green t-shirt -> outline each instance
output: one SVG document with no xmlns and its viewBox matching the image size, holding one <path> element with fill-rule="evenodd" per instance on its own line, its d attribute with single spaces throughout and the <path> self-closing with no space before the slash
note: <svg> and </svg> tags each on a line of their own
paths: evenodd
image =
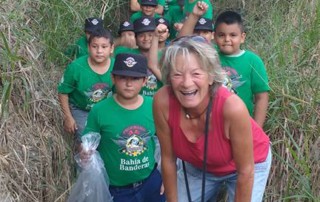
<svg viewBox="0 0 320 202">
<path fill-rule="evenodd" d="M 178 35 L 178 33 L 174 27 L 174 24 L 177 23 L 183 23 L 185 19 L 185 16 L 183 10 L 182 10 L 179 5 L 178 7 L 174 7 L 170 9 L 169 10 L 165 15 L 164 18 L 168 20 L 170 25 L 169 29 L 170 33 L 169 40 L 175 39 Z"/>
<path fill-rule="evenodd" d="M 184 9 L 184 13 L 187 17 L 189 13 L 192 13 L 194 7 L 197 3 L 200 0 L 195 0 L 194 2 L 190 3 L 189 4 L 189 0 L 185 0 Z M 213 19 L 213 6 L 210 1 L 211 0 L 203 0 L 207 5 L 208 3 L 208 9 L 204 15 L 202 15 L 202 17 L 210 19 Z"/>
<path fill-rule="evenodd" d="M 147 82 L 146 83 L 142 88 L 140 92 L 141 96 L 142 95 L 153 97 L 153 96 L 163 85 L 163 83 L 159 80 L 156 77 L 152 72 L 148 70 Z M 115 58 L 117 54 L 122 53 L 126 53 L 141 54 L 140 50 L 137 48 L 130 48 L 122 46 L 118 46 L 115 50 L 114 52 L 114 56 Z M 158 53 L 158 57 L 159 59 L 159 54 L 161 54 L 161 52 Z"/>
<path fill-rule="evenodd" d="M 152 111 L 152 98 L 147 97 L 143 97 L 144 100 L 141 106 L 134 110 L 129 110 L 122 107 L 114 100 L 114 97 L 110 97 L 95 105 L 90 112 L 88 117 L 86 126 L 83 134 L 90 132 L 96 132 L 100 133 L 101 137 L 100 143 L 97 149 L 99 152 L 104 162 L 105 167 L 110 180 L 110 184 L 114 186 L 124 186 L 147 178 L 151 173 L 155 165 L 155 157 L 154 159 L 155 145 L 154 139 L 155 133 L 155 129 Z"/>
<path fill-rule="evenodd" d="M 133 23 L 134 23 L 134 21 L 144 16 L 144 14 L 140 11 L 133 13 L 130 18 L 130 22 Z M 158 14 L 156 13 L 155 13 L 153 17 L 156 18 L 162 17 Z"/>
<path fill-rule="evenodd" d="M 111 58 L 110 66 L 107 72 L 101 75 L 97 73 L 92 70 L 88 63 L 88 56 L 84 56 L 75 60 L 67 66 L 61 79 L 58 85 L 58 92 L 61 94 L 68 94 L 69 99 L 69 103 L 70 103 L 83 110 L 90 110 L 94 104 L 111 95 L 112 94 L 111 87 L 112 87 L 111 72 L 113 68 L 114 62 L 114 58 Z"/>
<path fill-rule="evenodd" d="M 220 59 L 222 66 L 226 71 L 232 82 L 232 86 L 235 90 L 239 97 L 243 100 L 247 107 L 249 111 L 251 116 L 253 115 L 254 103 L 253 104 L 254 98 L 254 94 L 265 92 L 269 91 L 270 89 L 268 82 L 268 78 L 266 70 L 263 62 L 259 56 L 254 53 L 250 51 L 246 50 L 241 54 L 237 56 L 229 56 L 219 53 Z"/>
<path fill-rule="evenodd" d="M 68 47 L 65 53 L 65 55 L 71 58 L 71 59 L 75 59 L 89 54 L 88 49 L 88 44 L 86 36 L 85 35 L 81 37 L 76 41 L 76 43 Z"/>
</svg>

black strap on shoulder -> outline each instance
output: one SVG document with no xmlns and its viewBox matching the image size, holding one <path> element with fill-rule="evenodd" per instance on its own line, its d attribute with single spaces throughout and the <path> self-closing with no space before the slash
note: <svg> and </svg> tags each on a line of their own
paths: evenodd
<svg viewBox="0 0 320 202">
<path fill-rule="evenodd" d="M 205 128 L 205 132 L 204 151 L 204 158 L 202 170 L 203 173 L 202 178 L 202 189 L 201 198 L 201 202 L 205 202 L 205 184 L 206 168 L 207 154 L 208 142 L 208 138 L 209 126 L 210 116 L 212 108 L 212 96 L 210 96 L 210 98 L 207 109 L 206 113 Z M 182 163 L 184 175 L 186 187 L 188 199 L 189 202 L 191 202 L 191 196 L 186 170 L 185 163 L 183 160 Z"/>
</svg>

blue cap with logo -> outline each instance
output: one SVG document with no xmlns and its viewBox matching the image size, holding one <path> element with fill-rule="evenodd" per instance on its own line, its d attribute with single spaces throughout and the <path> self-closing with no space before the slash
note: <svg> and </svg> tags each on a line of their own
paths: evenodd
<svg viewBox="0 0 320 202">
<path fill-rule="evenodd" d="M 117 54 L 112 72 L 111 73 L 115 75 L 125 76 L 134 77 L 146 77 L 147 75 L 147 60 L 145 56 L 139 54 L 121 53 L 122 54 Z"/>
</svg>

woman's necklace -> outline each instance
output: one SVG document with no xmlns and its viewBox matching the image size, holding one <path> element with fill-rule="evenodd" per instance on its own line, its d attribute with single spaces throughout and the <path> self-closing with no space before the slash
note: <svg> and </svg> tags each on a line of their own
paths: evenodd
<svg viewBox="0 0 320 202">
<path fill-rule="evenodd" d="M 196 119 L 200 117 L 207 111 L 207 106 L 201 113 L 195 116 L 191 116 L 190 113 L 187 112 L 185 108 L 183 108 L 183 110 L 185 114 L 185 118 L 189 120 L 194 119 Z"/>
</svg>

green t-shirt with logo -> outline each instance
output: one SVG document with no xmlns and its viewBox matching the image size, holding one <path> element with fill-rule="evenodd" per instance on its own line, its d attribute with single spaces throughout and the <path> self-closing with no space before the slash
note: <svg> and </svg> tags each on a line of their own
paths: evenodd
<svg viewBox="0 0 320 202">
<path fill-rule="evenodd" d="M 226 70 L 227 74 L 231 80 L 232 86 L 235 90 L 239 97 L 243 100 L 247 107 L 249 111 L 251 116 L 253 115 L 254 103 L 254 95 L 258 93 L 268 92 L 270 89 L 268 82 L 268 78 L 265 66 L 261 58 L 253 52 L 247 50 L 236 56 L 231 56 L 225 55 L 220 52 L 219 54 L 222 67 Z"/>
<path fill-rule="evenodd" d="M 67 56 L 71 58 L 72 59 L 76 59 L 78 58 L 89 54 L 88 49 L 88 44 L 86 36 L 84 35 L 77 40 L 75 44 L 69 46 L 66 51 L 65 54 Z"/>
<path fill-rule="evenodd" d="M 185 16 L 187 16 L 191 13 L 192 13 L 194 7 L 197 3 L 200 0 L 196 0 L 191 3 L 190 4 L 189 0 L 185 0 L 184 8 L 184 12 Z M 213 18 L 213 6 L 210 1 L 211 0 L 204 0 L 202 1 L 206 3 L 207 5 L 208 3 L 208 8 L 206 12 L 202 17 L 207 18 L 212 20 Z"/>
<path fill-rule="evenodd" d="M 142 95 L 153 97 L 156 92 L 163 86 L 163 83 L 159 80 L 156 77 L 148 68 L 147 82 L 142 88 L 140 92 L 141 96 Z M 114 52 L 114 56 L 115 58 L 117 54 L 122 53 L 126 53 L 141 54 L 141 51 L 137 48 L 130 48 L 122 46 L 118 46 L 115 50 Z M 158 55 L 158 59 L 161 53 L 159 50 Z"/>
<path fill-rule="evenodd" d="M 110 58 L 111 60 L 109 68 L 107 72 L 101 75 L 97 73 L 92 70 L 88 63 L 88 56 L 84 56 L 75 60 L 67 66 L 61 79 L 58 85 L 58 92 L 61 94 L 68 94 L 69 99 L 69 103 L 74 105 L 80 109 L 88 111 L 91 109 L 94 104 L 102 100 L 107 97 L 112 95 L 111 86 L 112 88 L 111 72 L 113 68 L 114 62 L 114 58 Z"/>
<path fill-rule="evenodd" d="M 83 135 L 89 132 L 96 132 L 100 133 L 101 137 L 100 143 L 97 149 L 99 152 L 104 162 L 105 167 L 110 180 L 110 184 L 114 186 L 124 186 L 147 178 L 151 173 L 155 165 L 154 153 L 155 151 L 155 141 L 154 143 L 155 129 L 152 111 L 152 98 L 143 96 L 143 104 L 135 110 L 129 110 L 122 107 L 115 101 L 113 97 L 108 98 L 95 105 L 90 112 L 88 117 L 86 126 Z"/>
</svg>

